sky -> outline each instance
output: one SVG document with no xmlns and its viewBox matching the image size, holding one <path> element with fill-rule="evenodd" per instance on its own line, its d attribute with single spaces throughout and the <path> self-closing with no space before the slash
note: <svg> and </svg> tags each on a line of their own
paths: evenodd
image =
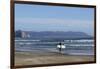
<svg viewBox="0 0 100 69">
<path fill-rule="evenodd" d="M 21 4 L 15 4 L 15 30 L 33 31 L 67 31 L 82 32 L 86 33 L 90 35 L 93 35 L 94 31 L 94 8 L 84 8 L 80 7 L 82 8 L 76 7 L 70 7 L 54 6 L 38 5 Z"/>
</svg>

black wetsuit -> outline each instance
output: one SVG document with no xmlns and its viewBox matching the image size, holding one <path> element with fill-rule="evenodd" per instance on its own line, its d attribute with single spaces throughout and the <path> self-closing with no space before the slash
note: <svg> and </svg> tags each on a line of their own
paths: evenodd
<svg viewBox="0 0 100 69">
<path fill-rule="evenodd" d="M 62 43 L 59 43 L 60 47 L 59 50 L 60 54 L 62 49 L 61 48 Z"/>
</svg>

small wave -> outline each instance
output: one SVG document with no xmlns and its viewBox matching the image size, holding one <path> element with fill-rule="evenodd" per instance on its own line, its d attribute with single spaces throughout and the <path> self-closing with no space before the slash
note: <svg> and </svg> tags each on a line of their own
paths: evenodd
<svg viewBox="0 0 100 69">
<path fill-rule="evenodd" d="M 39 40 L 14 40 L 17 41 L 41 41 Z"/>
<path fill-rule="evenodd" d="M 19 43 L 15 43 L 21 45 L 25 45 L 25 44 L 27 45 L 34 44 L 29 42 L 30 43 L 25 43 L 21 42 Z"/>
</svg>

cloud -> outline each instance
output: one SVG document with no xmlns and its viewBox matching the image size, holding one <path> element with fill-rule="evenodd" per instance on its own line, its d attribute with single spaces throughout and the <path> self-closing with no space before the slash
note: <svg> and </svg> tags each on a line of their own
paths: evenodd
<svg viewBox="0 0 100 69">
<path fill-rule="evenodd" d="M 68 23 L 75 23 L 73 24 L 80 23 L 90 23 L 91 25 L 92 19 L 91 21 L 89 20 L 83 20 L 69 19 L 60 19 L 56 18 L 58 19 L 54 18 L 17 18 L 16 17 L 15 22 L 19 23 L 17 22 L 24 23 L 58 23 L 56 24 L 65 23 L 63 24 Z"/>
<path fill-rule="evenodd" d="M 16 28 L 20 28 L 19 27 L 21 28 L 21 27 L 24 28 L 26 27 L 28 29 L 32 29 L 32 28 L 36 30 L 36 29 L 39 30 L 52 30 L 67 31 L 74 31 L 72 30 L 77 31 L 84 31 L 85 33 L 85 30 L 88 34 L 89 30 L 91 32 L 93 32 L 94 26 L 94 21 L 92 20 L 81 20 L 83 19 L 80 20 L 76 19 L 78 20 L 74 19 L 65 19 L 51 18 L 16 18 L 15 20 L 15 24 Z M 18 27 L 16 26 L 20 26 Z"/>
<path fill-rule="evenodd" d="M 81 20 L 67 19 L 63 19 L 49 18 L 16 18 L 15 21 L 15 23 L 30 24 L 36 25 L 34 24 L 39 25 L 45 25 L 56 26 L 54 25 L 58 26 L 56 25 L 67 26 L 73 26 L 73 25 L 77 27 L 77 26 L 81 26 L 88 27 L 93 26 L 94 23 L 93 22 L 95 21 L 91 20 L 92 21 L 88 20 Z"/>
</svg>

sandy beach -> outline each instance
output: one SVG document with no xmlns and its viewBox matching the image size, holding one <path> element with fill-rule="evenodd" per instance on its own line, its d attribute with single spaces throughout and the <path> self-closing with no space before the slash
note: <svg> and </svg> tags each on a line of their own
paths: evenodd
<svg viewBox="0 0 100 69">
<path fill-rule="evenodd" d="M 15 52 L 15 66 L 26 65 L 36 65 L 47 64 L 51 64 L 64 63 L 79 62 L 85 62 L 90 61 L 94 61 L 94 56 L 92 55 L 75 55 L 63 54 L 51 52 L 44 52 L 46 53 L 38 52 Z"/>
</svg>

